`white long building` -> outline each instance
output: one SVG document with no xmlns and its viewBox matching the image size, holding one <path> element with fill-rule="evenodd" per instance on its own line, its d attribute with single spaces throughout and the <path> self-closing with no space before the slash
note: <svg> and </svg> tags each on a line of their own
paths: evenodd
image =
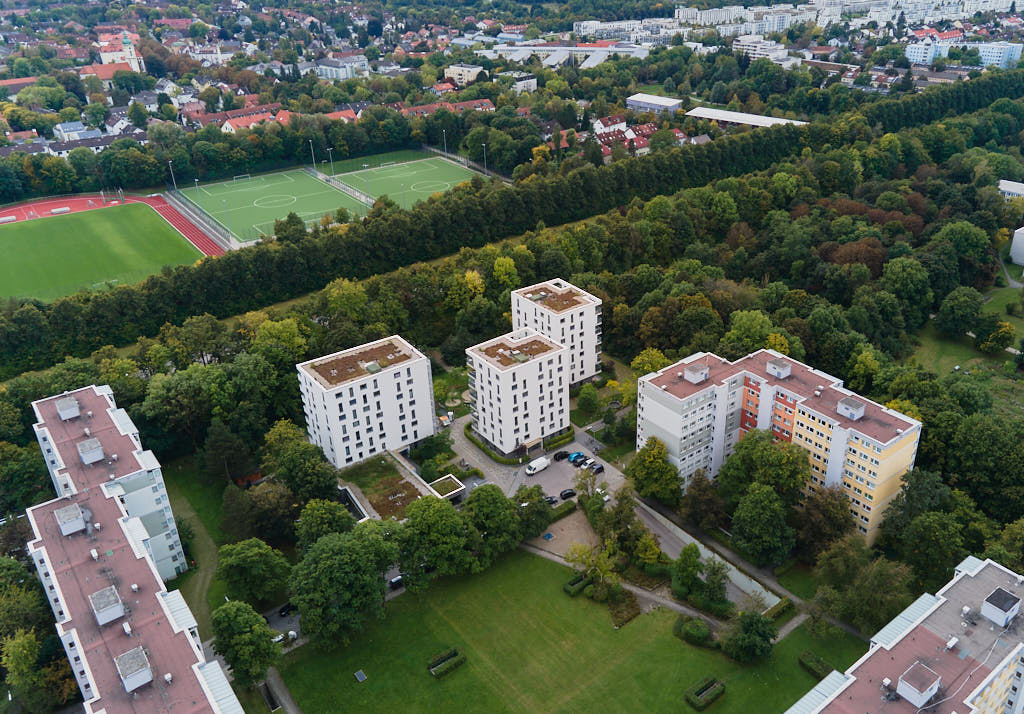
<svg viewBox="0 0 1024 714">
<path fill-rule="evenodd" d="M 561 279 L 554 279 L 513 291 L 511 295 L 512 322 L 514 330 L 531 329 L 568 348 L 568 365 L 567 384 L 571 386 L 591 378 L 600 372 L 602 322 L 601 299 Z"/>
<path fill-rule="evenodd" d="M 298 364 L 297 368 L 309 439 L 321 448 L 328 459 L 339 469 L 357 463 L 383 451 L 398 450 L 433 434 L 435 430 L 432 379 L 429 359 L 400 336 L 393 336 Z"/>
<path fill-rule="evenodd" d="M 118 409 L 109 386 L 92 386 L 32 403 L 37 420 L 34 429 L 58 497 L 26 511 L 33 536 L 27 548 L 56 621 L 56 629 L 84 701 L 85 714 L 169 712 L 244 714 L 218 661 L 206 661 L 195 619 L 179 591 L 167 591 L 163 581 L 187 569 L 159 464 L 151 452 L 142 449 L 137 429 L 123 409 Z"/>
<path fill-rule="evenodd" d="M 501 453 L 508 454 L 537 445 L 545 438 L 567 429 L 569 425 L 568 382 L 571 350 L 534 330 L 523 328 L 466 349 L 472 407 L 472 424 L 475 431 Z"/>
</svg>

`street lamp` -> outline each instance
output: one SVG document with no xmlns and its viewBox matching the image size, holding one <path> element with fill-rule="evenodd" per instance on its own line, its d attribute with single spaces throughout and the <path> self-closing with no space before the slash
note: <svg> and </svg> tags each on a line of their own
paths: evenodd
<svg viewBox="0 0 1024 714">
<path fill-rule="evenodd" d="M 364 182 L 365 192 L 368 198 L 370 196 L 368 185 L 368 176 L 365 170 L 369 168 L 369 163 L 363 163 L 362 167 L 364 171 Z"/>
<path fill-rule="evenodd" d="M 405 189 L 405 185 L 404 183 L 400 186 L 402 187 L 401 208 L 405 209 L 404 202 Z"/>
<path fill-rule="evenodd" d="M 170 171 L 173 186 L 175 191 L 177 191 L 177 187 L 175 178 L 173 170 L 172 160 L 168 160 L 168 164 Z"/>
<path fill-rule="evenodd" d="M 331 172 L 332 176 L 335 174 L 333 160 L 333 147 L 329 147 L 325 150 L 329 153 L 331 168 Z"/>
<path fill-rule="evenodd" d="M 483 151 L 484 171 L 486 175 L 487 172 L 487 164 L 486 147 L 486 143 L 482 143 Z"/>
<path fill-rule="evenodd" d="M 311 152 L 312 162 L 312 167 L 315 172 L 316 162 L 315 155 L 313 145 L 313 143 L 311 139 L 309 139 L 309 143 Z"/>
<path fill-rule="evenodd" d="M 203 209 L 201 202 L 201 196 L 199 187 L 198 182 L 198 178 L 194 178 L 196 195 L 200 210 L 202 211 Z"/>
<path fill-rule="evenodd" d="M 447 154 L 446 133 L 446 129 L 442 129 L 443 138 L 444 146 L 444 152 L 446 156 Z"/>
</svg>

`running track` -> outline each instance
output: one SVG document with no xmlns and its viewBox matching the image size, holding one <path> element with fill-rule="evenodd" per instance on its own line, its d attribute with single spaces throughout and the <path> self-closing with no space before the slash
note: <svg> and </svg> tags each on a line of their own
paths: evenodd
<svg viewBox="0 0 1024 714">
<path fill-rule="evenodd" d="M 184 237 L 206 256 L 219 256 L 225 252 L 223 248 L 166 201 L 163 196 L 125 196 L 125 203 L 143 203 L 150 206 Z M 103 208 L 99 194 L 84 194 L 79 196 L 26 202 L 0 210 L 0 217 L 14 216 L 18 222 L 28 220 L 28 212 L 33 211 L 39 218 L 49 216 L 52 209 L 67 207 L 71 213 Z M 89 200 L 96 204 L 90 207 Z"/>
</svg>

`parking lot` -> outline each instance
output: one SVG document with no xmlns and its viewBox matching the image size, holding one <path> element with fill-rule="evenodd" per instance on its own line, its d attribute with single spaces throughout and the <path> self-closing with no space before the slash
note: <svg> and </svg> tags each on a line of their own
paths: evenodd
<svg viewBox="0 0 1024 714">
<path fill-rule="evenodd" d="M 567 460 L 555 461 L 554 456 L 555 451 L 546 455 L 552 461 L 551 465 L 536 475 L 530 476 L 525 473 L 525 464 L 516 475 L 516 485 L 540 485 L 546 495 L 557 497 L 561 491 L 574 487 L 574 481 L 579 469 L 571 464 Z M 624 482 L 624 477 L 617 469 L 599 458 L 594 457 L 593 452 L 580 446 L 576 441 L 557 451 L 566 451 L 570 454 L 579 451 L 585 454 L 590 458 L 594 458 L 605 467 L 605 471 L 598 475 L 598 485 L 603 481 L 607 483 L 609 493 L 614 493 Z"/>
</svg>

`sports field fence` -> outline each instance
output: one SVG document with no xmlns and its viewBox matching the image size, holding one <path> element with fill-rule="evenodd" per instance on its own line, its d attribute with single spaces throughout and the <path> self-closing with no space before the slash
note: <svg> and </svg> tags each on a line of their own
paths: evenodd
<svg viewBox="0 0 1024 714">
<path fill-rule="evenodd" d="M 166 193 L 167 200 L 176 209 L 199 226 L 216 242 L 225 250 L 229 250 L 239 247 L 238 241 L 230 231 L 214 217 L 181 194 L 179 189 L 169 188 Z"/>
</svg>

